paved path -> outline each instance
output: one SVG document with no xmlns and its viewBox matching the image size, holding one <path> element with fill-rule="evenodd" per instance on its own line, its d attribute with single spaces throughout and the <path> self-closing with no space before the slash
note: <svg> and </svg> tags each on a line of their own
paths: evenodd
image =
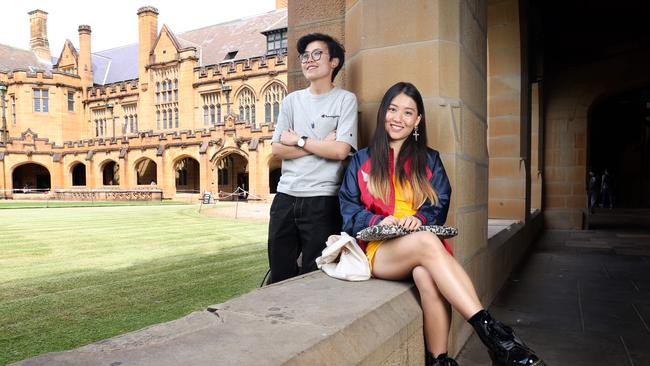
<svg viewBox="0 0 650 366">
<path fill-rule="evenodd" d="M 638 229 L 587 231 L 546 231 L 533 247 L 530 255 L 505 285 L 490 309 L 493 315 L 505 323 L 514 326 L 527 343 L 539 352 L 550 366 L 611 365 L 650 366 L 650 226 L 643 230 Z M 485 350 L 476 336 L 472 336 L 459 355 L 458 360 L 460 365 L 491 365 Z"/>
</svg>

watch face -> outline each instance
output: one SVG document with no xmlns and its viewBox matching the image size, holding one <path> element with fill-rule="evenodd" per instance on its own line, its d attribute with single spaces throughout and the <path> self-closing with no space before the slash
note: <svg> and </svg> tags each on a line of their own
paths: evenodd
<svg viewBox="0 0 650 366">
<path fill-rule="evenodd" d="M 305 142 L 304 138 L 300 138 L 297 143 L 298 146 L 302 148 L 303 146 L 304 148 Z"/>
</svg>

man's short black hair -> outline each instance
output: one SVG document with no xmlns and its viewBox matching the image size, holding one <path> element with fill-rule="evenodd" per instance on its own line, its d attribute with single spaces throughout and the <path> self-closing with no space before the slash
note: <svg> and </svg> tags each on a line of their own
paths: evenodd
<svg viewBox="0 0 650 366">
<path fill-rule="evenodd" d="M 301 37 L 297 42 L 297 50 L 299 55 L 303 54 L 309 44 L 315 41 L 321 41 L 327 44 L 330 59 L 339 58 L 339 64 L 334 69 L 332 75 L 332 81 L 333 81 L 341 68 L 343 67 L 345 59 L 344 53 L 345 51 L 343 46 L 336 40 L 330 36 L 325 34 L 319 33 L 312 33 Z"/>
</svg>

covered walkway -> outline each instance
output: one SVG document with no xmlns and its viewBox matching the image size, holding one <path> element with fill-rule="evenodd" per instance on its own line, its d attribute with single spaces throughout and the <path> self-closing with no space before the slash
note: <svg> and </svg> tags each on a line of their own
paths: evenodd
<svg viewBox="0 0 650 366">
<path fill-rule="evenodd" d="M 597 212 L 592 222 L 599 222 L 599 229 L 584 231 L 547 230 L 533 246 L 529 255 L 507 282 L 490 308 L 491 312 L 506 324 L 513 325 L 530 346 L 538 351 L 549 365 L 650 365 L 650 226 L 644 225 L 648 220 L 647 212 L 640 210 L 637 215 L 627 215 L 626 226 L 616 225 L 613 220 L 619 221 L 615 213 Z M 459 355 L 458 360 L 461 365 L 492 365 L 477 336 L 472 336 Z"/>
</svg>

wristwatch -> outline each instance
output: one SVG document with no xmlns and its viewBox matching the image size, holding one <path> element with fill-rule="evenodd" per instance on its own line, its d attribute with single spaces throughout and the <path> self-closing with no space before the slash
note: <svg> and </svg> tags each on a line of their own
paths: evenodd
<svg viewBox="0 0 650 366">
<path fill-rule="evenodd" d="M 298 139 L 297 144 L 297 146 L 301 148 L 304 148 L 306 141 L 308 137 L 304 136 L 302 136 Z"/>
</svg>

